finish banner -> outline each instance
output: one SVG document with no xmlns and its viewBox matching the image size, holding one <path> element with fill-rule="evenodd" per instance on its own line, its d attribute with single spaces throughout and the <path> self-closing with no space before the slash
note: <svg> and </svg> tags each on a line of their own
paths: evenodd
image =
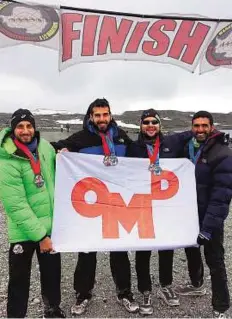
<svg viewBox="0 0 232 319">
<path fill-rule="evenodd" d="M 56 251 L 65 252 L 114 251 L 172 249 L 196 245 L 196 240 L 199 232 L 195 177 L 195 166 L 187 159 L 160 159 L 162 171 L 161 175 L 156 175 L 148 170 L 149 159 L 119 158 L 118 165 L 106 167 L 103 163 L 103 156 L 77 153 L 66 152 L 57 155 L 54 217 L 52 235 L 52 240 Z"/>
<path fill-rule="evenodd" d="M 181 67 L 190 71 L 194 71 L 199 62 L 199 60 L 205 50 L 215 31 L 216 26 L 216 22 L 206 22 L 182 20 L 176 20 L 171 18 L 159 19 L 146 18 L 101 14 L 87 13 L 79 11 L 73 11 L 61 10 L 62 36 L 62 42 L 60 42 L 60 69 L 62 70 L 76 63 L 115 60 L 126 60 L 149 61 L 172 64 Z"/>
<path fill-rule="evenodd" d="M 150 61 L 175 65 L 192 72 L 200 65 L 200 74 L 221 67 L 232 68 L 232 21 L 225 19 L 221 21 L 198 16 L 190 17 L 177 15 L 153 16 L 125 13 L 121 13 L 84 9 L 38 5 L 33 5 L 23 0 L 19 2 L 13 1 L 0 1 L 0 48 L 8 47 L 23 44 L 30 44 L 49 48 L 59 51 L 59 67 L 61 71 L 72 65 L 88 62 L 97 62 L 113 60 L 144 61 Z"/>
</svg>

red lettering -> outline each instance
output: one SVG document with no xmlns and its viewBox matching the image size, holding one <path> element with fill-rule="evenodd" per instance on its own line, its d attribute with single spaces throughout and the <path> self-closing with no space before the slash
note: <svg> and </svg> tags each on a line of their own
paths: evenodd
<svg viewBox="0 0 232 319">
<path fill-rule="evenodd" d="M 135 194 L 132 198 L 128 206 L 127 206 L 119 193 L 110 193 L 104 183 L 94 178 L 85 178 L 76 184 L 71 195 L 71 199 L 74 209 L 83 216 L 93 218 L 102 215 L 102 228 L 103 238 L 119 238 L 119 230 L 118 223 L 120 223 L 129 234 L 137 222 L 138 225 L 138 231 L 140 238 L 155 238 L 151 203 L 151 195 Z M 87 204 L 85 201 L 85 194 L 89 191 L 94 191 L 98 198 L 94 204 Z"/>
<path fill-rule="evenodd" d="M 178 31 L 174 39 L 168 55 L 170 57 L 178 60 L 182 54 L 181 61 L 186 63 L 192 65 L 211 27 L 198 22 L 194 30 L 195 21 L 183 21 L 180 26 Z"/>
<path fill-rule="evenodd" d="M 73 40 L 79 40 L 80 38 L 80 30 L 73 30 L 73 24 L 75 23 L 82 22 L 83 16 L 84 15 L 73 13 L 66 13 L 62 14 L 62 49 L 63 47 L 62 55 L 62 62 L 64 62 L 72 58 L 72 50 Z"/>
<path fill-rule="evenodd" d="M 125 53 L 137 53 L 139 46 L 143 38 L 145 32 L 149 24 L 149 22 L 138 22 L 136 25 L 134 30 L 131 36 L 126 48 Z"/>
<path fill-rule="evenodd" d="M 85 17 L 83 33 L 82 53 L 81 55 L 84 56 L 93 56 L 94 54 L 94 47 L 96 35 L 97 26 L 99 21 L 100 16 L 96 15 L 88 15 Z"/>
<path fill-rule="evenodd" d="M 155 236 L 152 209 L 152 200 L 163 200 L 173 197 L 178 192 L 179 186 L 179 182 L 177 177 L 173 172 L 167 171 L 163 171 L 159 177 L 151 173 L 151 194 L 134 194 L 127 206 L 122 197 L 119 193 L 110 193 L 104 183 L 95 178 L 86 178 L 78 182 L 74 187 L 71 196 L 72 205 L 79 214 L 85 217 L 94 218 L 102 215 L 102 230 L 103 238 L 119 238 L 119 227 L 118 223 L 120 223 L 129 234 L 137 223 L 139 238 L 154 238 Z M 88 191 L 93 191 L 97 197 L 96 202 L 91 204 L 86 203 L 85 196 Z M 161 184 L 162 180 L 166 180 L 169 186 L 165 189 L 162 189 Z"/>
<path fill-rule="evenodd" d="M 170 38 L 162 31 L 174 31 L 176 27 L 176 21 L 174 20 L 167 20 L 163 19 L 153 23 L 153 24 L 150 29 L 149 28 L 148 34 L 154 41 L 144 41 L 142 49 L 144 53 L 149 55 L 156 56 L 162 55 L 166 53 L 168 49 L 170 41 Z"/>
<path fill-rule="evenodd" d="M 179 189 L 179 181 L 176 175 L 172 172 L 163 170 L 161 175 L 158 175 L 152 174 L 151 181 L 151 185 L 152 199 L 155 200 L 163 200 L 171 198 L 176 195 Z M 161 184 L 162 180 L 167 182 L 168 183 L 168 187 L 166 189 L 162 189 Z"/>
<path fill-rule="evenodd" d="M 98 50 L 98 55 L 103 55 L 107 53 L 107 48 L 109 43 L 110 47 L 110 52 L 113 53 L 121 53 L 127 37 L 133 22 L 132 20 L 122 19 L 120 23 L 119 27 L 117 27 L 117 19 L 114 17 L 109 17 L 107 16 L 103 18 L 103 19 L 99 37 Z"/>
<path fill-rule="evenodd" d="M 127 207 L 120 194 L 116 194 L 112 193 L 110 202 L 112 206 L 111 210 L 104 213 L 103 232 L 103 238 L 119 238 L 119 227 L 118 223 L 120 223 L 127 232 L 130 233 L 134 227 L 137 222 L 138 233 L 140 238 L 155 238 L 154 226 L 152 213 L 151 200 L 151 195 L 138 194 L 134 194 Z"/>
</svg>

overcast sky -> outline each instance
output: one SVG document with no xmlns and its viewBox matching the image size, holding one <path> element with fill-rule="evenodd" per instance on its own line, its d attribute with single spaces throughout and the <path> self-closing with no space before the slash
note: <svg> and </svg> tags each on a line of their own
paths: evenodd
<svg viewBox="0 0 232 319">
<path fill-rule="evenodd" d="M 0 111 L 11 112 L 20 107 L 32 109 L 38 108 L 63 109 L 75 112 L 85 112 L 92 100 L 98 97 L 105 97 L 110 101 L 114 113 L 120 113 L 126 110 L 144 109 L 150 107 L 158 109 L 175 109 L 183 111 L 195 111 L 202 109 L 217 112 L 232 112 L 232 69 L 220 69 L 201 75 L 197 72 L 193 75 L 187 71 L 171 65 L 167 65 L 150 62 L 133 62 L 115 61 L 75 65 L 59 73 L 58 68 L 58 53 L 48 49 L 25 45 L 0 49 Z M 199 14 L 216 18 L 232 18 L 231 0 L 142 0 L 119 0 L 115 1 L 103 0 L 41 0 L 40 3 L 51 4 L 63 4 L 77 7 L 152 14 L 166 13 Z M 29 2 L 37 2 L 33 0 Z"/>
</svg>

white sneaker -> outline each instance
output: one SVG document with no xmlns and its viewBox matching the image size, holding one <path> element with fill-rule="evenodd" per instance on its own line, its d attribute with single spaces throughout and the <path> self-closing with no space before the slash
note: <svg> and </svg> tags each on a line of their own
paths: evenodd
<svg viewBox="0 0 232 319">
<path fill-rule="evenodd" d="M 152 296 L 150 291 L 145 291 L 143 294 L 143 303 L 140 305 L 139 312 L 141 315 L 149 315 L 153 314 L 154 308 L 153 310 L 152 303 Z"/>
<path fill-rule="evenodd" d="M 122 298 L 118 298 L 117 296 L 117 301 L 120 305 L 124 306 L 125 309 L 130 313 L 136 313 L 139 309 L 139 305 L 134 299 L 132 294 L 127 294 L 129 295 L 126 295 Z"/>
<path fill-rule="evenodd" d="M 165 287 L 160 287 L 157 293 L 157 297 L 163 300 L 167 305 L 172 306 L 179 306 L 180 304 L 180 303 L 179 299 L 174 291 L 171 286 L 167 286 Z"/>
<path fill-rule="evenodd" d="M 71 315 L 73 316 L 77 316 L 81 315 L 86 312 L 87 308 L 88 304 L 89 306 L 90 300 L 90 299 L 81 298 L 80 296 L 79 296 L 76 301 L 76 302 L 71 308 Z"/>
</svg>

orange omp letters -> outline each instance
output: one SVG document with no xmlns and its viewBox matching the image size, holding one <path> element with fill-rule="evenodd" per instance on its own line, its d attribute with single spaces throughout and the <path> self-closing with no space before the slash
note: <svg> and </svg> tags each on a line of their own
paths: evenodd
<svg viewBox="0 0 232 319">
<path fill-rule="evenodd" d="M 95 178 L 88 177 L 76 183 L 72 191 L 71 198 L 72 204 L 77 213 L 85 217 L 92 218 L 102 216 L 102 232 L 103 238 L 119 238 L 119 227 L 118 223 L 120 223 L 129 234 L 137 222 L 139 238 L 143 238 L 150 239 L 155 237 L 154 226 L 152 212 L 152 200 L 163 200 L 171 198 L 178 192 L 179 186 L 179 181 L 176 175 L 170 171 L 162 171 L 162 175 L 158 176 L 151 174 L 151 194 L 134 194 L 128 206 L 125 203 L 122 197 L 119 193 L 111 193 L 103 182 Z M 93 191 L 96 195 L 97 198 L 95 203 L 86 203 L 85 196 L 89 191 Z M 163 179 L 168 183 L 168 187 L 166 189 L 162 189 L 161 183 Z"/>
</svg>

